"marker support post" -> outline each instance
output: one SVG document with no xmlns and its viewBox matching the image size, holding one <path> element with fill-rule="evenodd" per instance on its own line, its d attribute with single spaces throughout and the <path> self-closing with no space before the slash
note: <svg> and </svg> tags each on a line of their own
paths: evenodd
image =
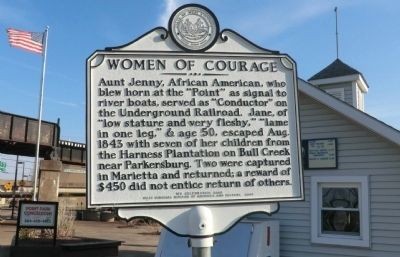
<svg viewBox="0 0 400 257">
<path fill-rule="evenodd" d="M 192 257 L 211 257 L 211 247 L 192 247 Z"/>
<path fill-rule="evenodd" d="M 190 244 L 192 248 L 192 257 L 211 257 L 211 248 L 213 245 L 213 237 L 209 235 L 214 234 L 214 230 L 213 217 L 212 211 L 208 208 L 203 206 L 196 206 L 190 210 L 189 219 L 189 229 L 191 236 L 197 236 L 190 239 Z"/>
<path fill-rule="evenodd" d="M 243 218 L 252 213 L 260 213 L 271 214 L 277 212 L 279 208 L 278 203 L 246 203 L 239 205 L 219 205 L 197 206 L 169 207 L 168 209 L 162 208 L 122 208 L 118 209 L 118 216 L 128 220 L 134 217 L 148 217 L 158 221 L 164 226 L 168 228 L 174 233 L 180 236 L 189 237 L 193 257 L 211 257 L 211 251 L 214 241 L 213 239 L 214 235 L 222 233 L 228 230 Z"/>
</svg>

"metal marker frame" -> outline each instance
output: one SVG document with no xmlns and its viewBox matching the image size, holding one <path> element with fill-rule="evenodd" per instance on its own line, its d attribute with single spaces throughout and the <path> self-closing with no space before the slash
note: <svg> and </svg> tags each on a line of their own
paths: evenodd
<svg viewBox="0 0 400 257">
<path fill-rule="evenodd" d="M 298 118 L 297 85 L 297 74 L 295 62 L 287 55 L 259 47 L 228 28 L 219 32 L 213 40 L 208 40 L 212 44 L 192 49 L 192 44 L 198 43 L 193 41 L 186 45 L 185 40 L 176 40 L 172 31 L 172 15 L 169 23 L 169 31 L 161 27 L 156 28 L 135 40 L 122 46 L 105 48 L 105 51 L 97 51 L 87 59 L 87 81 L 88 85 L 87 98 L 87 144 L 88 148 L 87 157 L 88 181 L 87 206 L 94 207 L 99 207 L 103 206 L 119 208 L 118 213 L 120 217 L 129 220 L 135 217 L 149 217 L 158 221 L 169 230 L 180 236 L 190 236 L 193 257 L 201 256 L 206 257 L 211 256 L 211 248 L 213 244 L 213 236 L 225 232 L 247 215 L 260 212 L 271 214 L 279 210 L 279 201 L 288 201 L 304 200 L 304 191 L 300 149 L 300 128 Z M 215 55 L 226 56 L 263 56 L 280 58 L 283 65 L 288 68 L 293 70 L 294 101 L 293 106 L 296 119 L 292 121 L 296 128 L 296 143 L 298 150 L 294 152 L 299 174 L 298 183 L 298 195 L 286 199 L 281 197 L 260 199 L 252 201 L 252 199 L 242 199 L 238 201 L 203 201 L 178 203 L 135 203 L 131 202 L 123 204 L 109 203 L 105 204 L 101 203 L 97 204 L 91 201 L 91 158 L 90 154 L 91 150 L 90 142 L 91 134 L 91 92 L 89 88 L 91 84 L 91 61 L 98 64 L 102 62 L 101 56 L 130 54 L 156 55 L 174 55 L 183 57 Z M 188 4 L 177 9 L 174 14 L 181 13 L 182 17 L 190 16 L 191 9 L 202 8 L 210 14 L 201 17 L 210 17 L 216 19 L 215 15 L 206 8 L 199 5 Z M 188 8 L 188 13 L 181 12 L 184 8 Z M 216 20 L 216 30 L 219 31 L 219 24 Z M 234 51 L 228 48 L 236 48 L 240 50 Z M 100 58 L 96 60 L 97 54 Z M 225 44 L 230 46 L 225 48 Z"/>
<path fill-rule="evenodd" d="M 296 168 L 292 172 L 298 174 L 298 177 L 293 176 L 298 182 L 299 187 L 298 194 L 287 197 L 277 196 L 270 196 L 262 198 L 257 198 L 252 197 L 245 199 L 235 199 L 194 201 L 190 200 L 185 202 L 180 201 L 160 202 L 148 201 L 136 202 L 132 201 L 119 203 L 109 202 L 96 203 L 92 201 L 92 185 L 88 182 L 92 181 L 94 175 L 90 171 L 95 167 L 92 167 L 92 146 L 90 140 L 94 136 L 91 122 L 92 118 L 92 112 L 91 108 L 93 104 L 92 99 L 91 90 L 88 86 L 87 97 L 87 136 L 88 140 L 87 144 L 87 161 L 87 186 L 88 206 L 93 208 L 100 207 L 135 207 L 139 208 L 153 206 L 163 207 L 207 205 L 232 204 L 242 204 L 252 202 L 264 203 L 286 201 L 295 201 L 304 199 L 303 187 L 302 162 L 301 152 L 296 150 L 301 148 L 300 137 L 300 126 L 298 120 L 292 120 L 292 127 L 296 133 L 291 134 L 292 137 L 293 153 L 291 157 L 292 161 L 292 166 Z M 298 117 L 297 88 L 297 72 L 295 63 L 287 54 L 248 53 L 222 53 L 218 52 L 204 53 L 157 52 L 152 53 L 148 51 L 127 51 L 115 50 L 111 51 L 97 51 L 87 59 L 87 84 L 91 85 L 92 76 L 90 70 L 102 64 L 106 58 L 114 58 L 124 56 L 127 58 L 141 57 L 146 58 L 156 57 L 163 58 L 194 58 L 202 62 L 206 58 L 225 58 L 242 59 L 247 57 L 250 60 L 262 60 L 266 58 L 280 62 L 282 66 L 289 70 L 293 71 L 290 78 L 293 82 L 293 86 L 291 94 L 294 99 L 292 114 L 294 119 Z"/>
</svg>

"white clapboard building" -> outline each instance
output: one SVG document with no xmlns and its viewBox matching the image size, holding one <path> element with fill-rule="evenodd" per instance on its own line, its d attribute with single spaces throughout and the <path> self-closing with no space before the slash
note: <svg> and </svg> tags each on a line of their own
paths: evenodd
<svg viewBox="0 0 400 257">
<path fill-rule="evenodd" d="M 299 96 L 301 132 L 304 154 L 304 175 L 305 201 L 280 203 L 280 211 L 267 218 L 280 221 L 280 257 L 348 257 L 353 256 L 400 257 L 400 132 L 364 112 L 364 97 L 368 90 L 368 85 L 361 73 L 337 59 L 307 81 L 299 79 Z M 334 153 L 332 161 L 317 160 L 318 150 L 326 151 L 319 156 L 326 156 L 328 152 Z M 330 141 L 335 144 L 329 146 Z M 316 147 L 316 143 L 321 145 Z"/>
</svg>

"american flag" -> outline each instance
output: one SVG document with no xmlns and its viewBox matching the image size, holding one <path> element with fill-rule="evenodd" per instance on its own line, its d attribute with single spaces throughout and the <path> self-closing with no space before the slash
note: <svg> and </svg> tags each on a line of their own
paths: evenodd
<svg viewBox="0 0 400 257">
<path fill-rule="evenodd" d="M 43 52 L 43 43 L 44 33 L 32 32 L 23 31 L 10 28 L 11 29 L 7 29 L 8 36 L 10 45 L 14 47 L 22 48 L 23 49 L 37 53 L 42 54 Z"/>
</svg>

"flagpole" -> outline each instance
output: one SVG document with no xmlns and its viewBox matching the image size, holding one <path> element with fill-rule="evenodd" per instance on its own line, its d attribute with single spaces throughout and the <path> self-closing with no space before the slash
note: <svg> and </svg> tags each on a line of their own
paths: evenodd
<svg viewBox="0 0 400 257">
<path fill-rule="evenodd" d="M 41 124 L 42 116 L 43 98 L 44 92 L 45 72 L 46 68 L 47 50 L 47 46 L 48 32 L 49 26 L 47 26 L 45 31 L 44 46 L 43 62 L 42 67 L 42 74 L 40 88 L 39 100 L 38 127 L 37 134 L 36 149 L 35 164 L 34 175 L 33 196 L 33 201 L 37 201 L 37 188 L 38 184 L 39 162 L 40 143 L 41 133 Z"/>
</svg>

